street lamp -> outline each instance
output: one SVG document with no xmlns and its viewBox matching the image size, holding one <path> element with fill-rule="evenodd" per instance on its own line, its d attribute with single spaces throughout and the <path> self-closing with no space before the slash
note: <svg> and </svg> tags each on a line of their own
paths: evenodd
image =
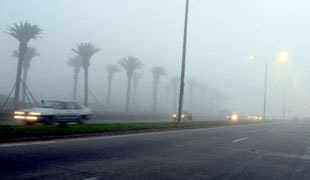
<svg viewBox="0 0 310 180">
<path fill-rule="evenodd" d="M 268 65 L 266 62 L 265 67 L 265 72 L 264 87 L 264 91 L 263 108 L 263 119 L 266 120 L 266 109 L 267 95 L 268 77 Z M 287 64 L 289 61 L 289 56 L 287 52 L 286 51 L 282 51 L 277 54 L 277 62 L 280 64 Z M 283 113 L 283 118 L 285 118 L 286 114 L 286 89 L 284 92 L 284 100 L 283 104 L 284 108 Z M 251 55 L 250 57 L 249 55 L 249 60 L 254 61 L 256 60 L 256 56 L 255 55 Z"/>
<path fill-rule="evenodd" d="M 179 125 L 181 121 L 182 108 L 183 104 L 184 86 L 185 68 L 186 55 L 187 39 L 187 35 L 188 17 L 188 12 L 189 0 L 186 0 L 185 15 L 184 27 L 183 44 L 182 60 L 181 71 L 180 88 L 179 98 L 178 115 L 178 121 Z"/>
</svg>

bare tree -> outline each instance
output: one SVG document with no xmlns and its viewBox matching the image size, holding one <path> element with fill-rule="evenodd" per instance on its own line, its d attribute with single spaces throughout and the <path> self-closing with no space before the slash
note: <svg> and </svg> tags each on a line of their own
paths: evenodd
<svg viewBox="0 0 310 180">
<path fill-rule="evenodd" d="M 132 56 L 128 56 L 123 58 L 119 61 L 119 65 L 120 63 L 121 67 L 123 67 L 126 72 L 127 76 L 127 87 L 126 104 L 126 112 L 129 112 L 130 94 L 131 90 L 131 85 L 132 77 L 135 71 L 141 68 L 142 67 L 142 63 L 141 62 L 138 58 Z"/>
<path fill-rule="evenodd" d="M 108 74 L 108 83 L 107 98 L 107 104 L 110 104 L 111 102 L 110 103 L 111 99 L 111 95 L 112 81 L 115 74 L 116 73 L 120 71 L 117 65 L 111 64 L 107 65 L 106 67 Z"/>
<path fill-rule="evenodd" d="M 71 49 L 80 56 L 82 61 L 82 66 L 84 70 L 84 105 L 87 106 L 88 106 L 88 73 L 90 62 L 91 57 L 99 51 L 100 51 L 100 49 L 95 47 L 96 46 L 91 43 L 81 43 L 77 45 L 77 49 Z"/>
<path fill-rule="evenodd" d="M 11 26 L 8 27 L 8 34 L 15 38 L 15 39 L 19 41 L 19 45 L 18 52 L 19 53 L 18 60 L 17 70 L 15 86 L 14 103 L 14 109 L 18 108 L 19 104 L 19 96 L 21 79 L 23 62 L 28 48 L 28 43 L 31 39 L 35 39 L 40 35 L 42 31 L 41 30 L 37 25 L 33 25 L 27 22 L 21 22 L 18 24 L 16 23 Z"/>
<path fill-rule="evenodd" d="M 69 57 L 68 65 L 72 66 L 73 68 L 73 78 L 74 82 L 73 93 L 73 101 L 76 101 L 77 94 L 77 90 L 78 76 L 79 73 L 82 65 L 82 61 L 80 56 L 78 55 L 75 56 L 70 58 Z"/>
<path fill-rule="evenodd" d="M 160 77 L 167 74 L 165 68 L 162 66 L 154 66 L 152 67 L 153 81 L 153 112 L 156 112 L 157 110 L 157 96 L 159 81 L 160 81 Z"/>
</svg>

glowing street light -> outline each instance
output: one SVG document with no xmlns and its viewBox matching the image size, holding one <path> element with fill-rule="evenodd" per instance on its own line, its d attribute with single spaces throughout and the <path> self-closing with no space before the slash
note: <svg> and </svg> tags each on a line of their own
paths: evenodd
<svg viewBox="0 0 310 180">
<path fill-rule="evenodd" d="M 254 55 L 250 55 L 248 59 L 249 59 L 249 60 L 254 62 L 256 60 L 256 56 Z"/>
<path fill-rule="evenodd" d="M 262 117 L 265 121 L 266 117 L 266 110 L 267 94 L 268 72 L 268 65 L 266 62 L 265 67 L 265 77 L 264 88 L 264 92 L 263 109 L 263 117 Z M 287 52 L 285 51 L 281 51 L 276 55 L 276 59 L 279 64 L 288 64 L 289 62 L 289 56 Z M 256 61 L 256 57 L 255 55 L 251 55 L 247 58 L 251 61 Z M 285 97 L 286 99 L 286 94 Z"/>
<path fill-rule="evenodd" d="M 287 64 L 289 61 L 289 56 L 287 52 L 283 51 L 282 51 L 278 53 L 277 56 L 277 61 L 281 64 Z"/>
</svg>

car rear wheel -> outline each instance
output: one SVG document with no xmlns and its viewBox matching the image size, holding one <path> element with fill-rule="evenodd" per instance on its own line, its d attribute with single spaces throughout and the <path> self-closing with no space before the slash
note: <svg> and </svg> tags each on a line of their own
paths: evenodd
<svg viewBox="0 0 310 180">
<path fill-rule="evenodd" d="M 46 125 L 52 125 L 55 120 L 55 117 L 48 117 L 46 121 L 43 123 Z"/>
</svg>

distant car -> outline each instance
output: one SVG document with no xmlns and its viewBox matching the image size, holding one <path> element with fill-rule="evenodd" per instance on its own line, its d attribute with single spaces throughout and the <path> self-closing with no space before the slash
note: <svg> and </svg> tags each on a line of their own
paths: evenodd
<svg viewBox="0 0 310 180">
<path fill-rule="evenodd" d="M 256 115 L 250 115 L 249 117 L 248 115 L 248 120 L 261 120 L 264 118 L 262 116 Z"/>
<path fill-rule="evenodd" d="M 193 120 L 192 115 L 192 114 L 187 112 L 183 112 L 181 116 L 181 120 L 184 121 L 192 121 Z M 178 117 L 177 113 L 173 113 L 172 116 L 173 120 L 176 121 L 177 119 L 177 115 Z"/>
<path fill-rule="evenodd" d="M 233 121 L 234 122 L 239 121 L 240 117 L 237 113 L 233 113 L 231 114 L 226 116 L 226 120 Z"/>
<path fill-rule="evenodd" d="M 25 124 L 31 125 L 32 124 L 40 123 L 47 124 L 51 124 L 56 122 L 61 124 L 65 124 L 70 122 L 83 123 L 90 118 L 91 114 L 91 110 L 89 108 L 85 108 L 81 106 L 77 103 L 75 102 L 53 101 L 42 101 L 42 104 L 36 107 L 35 107 L 24 109 L 19 110 L 14 112 L 14 119 L 17 120 L 21 120 L 25 122 Z"/>
</svg>

